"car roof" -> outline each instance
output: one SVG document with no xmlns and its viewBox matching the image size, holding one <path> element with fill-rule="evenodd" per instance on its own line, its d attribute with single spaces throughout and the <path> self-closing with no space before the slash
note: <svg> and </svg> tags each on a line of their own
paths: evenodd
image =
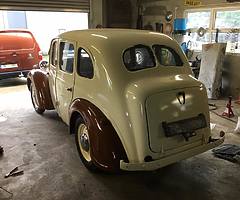
<svg viewBox="0 0 240 200">
<path fill-rule="evenodd" d="M 23 32 L 32 34 L 31 31 L 30 31 L 26 29 L 8 29 L 4 30 L 0 30 L 0 33 L 6 33 L 19 32 Z"/>
<path fill-rule="evenodd" d="M 156 42 L 154 41 L 162 42 L 170 44 L 176 43 L 172 38 L 164 34 L 156 32 L 150 31 L 141 30 L 127 29 L 90 29 L 86 30 L 76 30 L 63 33 L 58 36 L 61 38 L 66 39 L 85 42 L 89 42 L 91 44 L 98 44 L 102 45 L 103 43 L 108 44 L 106 43 L 113 44 L 118 44 L 120 45 L 124 43 L 131 43 L 136 44 L 147 43 Z"/>
<path fill-rule="evenodd" d="M 140 45 L 145 45 L 150 47 L 153 45 L 157 44 L 169 47 L 175 50 L 180 56 L 186 66 L 188 64 L 187 60 L 176 40 L 164 34 L 156 32 L 143 30 L 125 29 L 89 29 L 87 30 L 76 30 L 62 33 L 58 36 L 62 41 L 77 42 L 80 47 L 88 50 L 92 50 L 91 53 L 95 52 L 102 58 L 104 58 L 103 61 L 108 63 L 104 66 L 108 69 L 113 69 L 112 65 L 113 66 L 120 64 L 122 61 L 122 56 L 120 56 L 125 50 L 133 46 Z M 116 73 L 115 69 L 118 69 L 118 67 L 115 67 L 113 73 Z M 109 70 L 108 73 L 112 73 Z"/>
</svg>

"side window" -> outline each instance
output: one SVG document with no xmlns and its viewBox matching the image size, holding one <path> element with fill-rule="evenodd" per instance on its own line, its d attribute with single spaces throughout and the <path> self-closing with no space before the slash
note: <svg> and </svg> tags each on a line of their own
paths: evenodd
<svg viewBox="0 0 240 200">
<path fill-rule="evenodd" d="M 61 42 L 60 45 L 60 68 L 61 70 L 66 72 L 71 73 L 73 72 L 74 60 L 74 45 L 70 43 L 66 42 Z"/>
<path fill-rule="evenodd" d="M 183 66 L 183 63 L 179 55 L 171 48 L 161 45 L 154 45 L 153 48 L 155 52 L 155 54 L 157 58 L 159 63 L 164 66 Z"/>
<path fill-rule="evenodd" d="M 149 68 L 155 67 L 155 60 L 152 51 L 149 47 L 142 45 L 138 45 L 128 49 L 124 52 L 123 59 L 124 63 L 126 67 L 129 71 L 136 71 Z"/>
<path fill-rule="evenodd" d="M 57 41 L 54 41 L 52 45 L 51 60 L 51 64 L 55 66 L 57 65 Z"/>
<path fill-rule="evenodd" d="M 93 63 L 90 56 L 84 49 L 80 48 L 79 48 L 78 52 L 78 56 L 77 71 L 80 76 L 87 78 L 92 79 L 94 74 Z"/>
</svg>

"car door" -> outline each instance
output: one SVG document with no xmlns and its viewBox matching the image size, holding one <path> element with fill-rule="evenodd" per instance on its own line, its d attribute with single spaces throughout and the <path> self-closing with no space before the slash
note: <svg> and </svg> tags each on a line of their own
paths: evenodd
<svg viewBox="0 0 240 200">
<path fill-rule="evenodd" d="M 75 43 L 71 41 L 59 41 L 59 60 L 57 73 L 56 82 L 56 91 L 57 105 L 57 109 L 58 113 L 64 122 L 67 124 L 69 123 L 69 111 L 68 113 L 69 106 L 72 100 L 73 94 L 74 77 L 75 65 Z"/>
<path fill-rule="evenodd" d="M 56 90 L 56 79 L 57 75 L 58 59 L 58 50 L 59 44 L 58 39 L 55 39 L 51 41 L 51 46 L 49 54 L 50 59 L 49 60 L 49 83 L 50 91 L 52 99 L 53 104 L 56 109 L 57 105 Z"/>
</svg>

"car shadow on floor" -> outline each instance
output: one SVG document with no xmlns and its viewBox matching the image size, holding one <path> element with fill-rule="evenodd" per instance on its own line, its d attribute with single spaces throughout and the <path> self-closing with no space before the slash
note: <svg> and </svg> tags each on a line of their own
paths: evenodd
<svg viewBox="0 0 240 200">
<path fill-rule="evenodd" d="M 124 172 L 118 175 L 99 174 L 95 174 L 94 177 L 104 184 L 112 194 L 114 199 L 179 199 L 211 199 L 209 192 L 210 184 L 207 180 L 202 181 L 200 177 L 196 172 L 197 171 L 186 169 L 190 167 L 194 167 L 190 163 L 186 161 L 182 161 L 163 168 L 156 171 L 146 172 Z"/>
<path fill-rule="evenodd" d="M 50 120 L 54 122 L 61 122 L 66 125 L 59 116 L 56 110 L 46 110 L 43 114 L 39 114 L 35 113 L 37 115 L 38 115 L 47 120 Z"/>
<path fill-rule="evenodd" d="M 10 78 L 8 79 L 3 79 L 1 80 L 0 78 L 0 88 L 10 87 L 14 86 L 25 85 L 27 83 L 27 79 L 25 78 Z"/>
</svg>

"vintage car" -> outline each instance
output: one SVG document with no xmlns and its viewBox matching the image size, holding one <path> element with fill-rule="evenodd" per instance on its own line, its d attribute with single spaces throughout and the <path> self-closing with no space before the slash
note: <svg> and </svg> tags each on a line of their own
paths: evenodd
<svg viewBox="0 0 240 200">
<path fill-rule="evenodd" d="M 0 33 L 0 80 L 6 78 L 12 78 L 20 76 L 27 76 L 28 72 L 33 69 L 33 66 L 39 63 L 42 59 L 42 53 L 38 44 L 33 35 L 30 31 L 26 30 L 2 30 Z"/>
<path fill-rule="evenodd" d="M 154 32 L 134 30 L 104 29 L 93 30 L 73 31 L 64 33 L 52 41 L 50 49 L 50 55 L 49 64 L 41 63 L 40 69 L 35 69 L 30 72 L 27 80 L 32 99 L 33 105 L 37 113 L 42 113 L 46 110 L 55 109 L 64 122 L 69 126 L 70 134 L 76 134 L 76 144 L 81 160 L 88 169 L 95 170 L 116 171 L 120 169 L 129 171 L 144 170 L 154 170 L 201 153 L 219 145 L 223 142 L 225 137 L 223 131 L 214 140 L 211 135 L 209 111 L 206 90 L 203 84 L 194 78 L 188 62 L 183 52 L 176 41 L 165 35 Z"/>
</svg>

